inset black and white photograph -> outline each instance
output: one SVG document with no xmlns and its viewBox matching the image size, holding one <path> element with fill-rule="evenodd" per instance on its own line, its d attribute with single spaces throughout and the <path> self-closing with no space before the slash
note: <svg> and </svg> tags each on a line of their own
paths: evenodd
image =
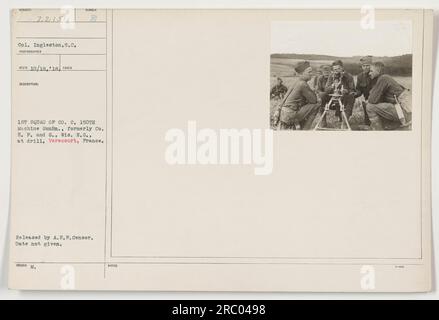
<svg viewBox="0 0 439 320">
<path fill-rule="evenodd" d="M 410 21 L 375 21 L 374 28 L 364 29 L 359 21 L 311 21 L 303 22 L 281 21 L 272 23 L 271 31 L 270 90 L 270 127 L 275 130 L 327 130 L 332 131 L 341 130 L 345 131 L 356 130 L 368 131 L 397 130 L 412 130 L 412 29 Z"/>
</svg>

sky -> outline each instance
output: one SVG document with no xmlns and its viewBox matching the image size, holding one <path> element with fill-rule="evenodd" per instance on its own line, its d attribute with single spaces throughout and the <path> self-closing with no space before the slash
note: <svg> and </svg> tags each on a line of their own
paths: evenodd
<svg viewBox="0 0 439 320">
<path fill-rule="evenodd" d="M 344 57 L 370 55 L 377 56 L 394 56 L 404 54 L 412 53 L 412 34 L 410 21 L 381 21 L 375 23 L 375 29 L 363 29 L 358 21 L 307 21 L 305 22 L 284 21 L 272 22 L 271 31 L 271 53 L 321 54 Z"/>
</svg>

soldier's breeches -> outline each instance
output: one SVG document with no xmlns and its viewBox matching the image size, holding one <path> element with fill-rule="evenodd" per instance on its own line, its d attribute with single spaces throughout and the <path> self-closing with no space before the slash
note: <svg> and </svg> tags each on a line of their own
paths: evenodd
<svg viewBox="0 0 439 320">
<path fill-rule="evenodd" d="M 373 130 L 384 130 L 383 119 L 395 122 L 400 122 L 396 109 L 394 104 L 390 103 L 383 103 L 373 104 L 367 103 L 366 110 L 369 116 L 371 122 L 371 126 Z"/>
<path fill-rule="evenodd" d="M 301 124 L 303 129 L 306 130 L 310 128 L 315 116 L 320 108 L 320 103 L 314 104 L 308 104 L 303 106 L 298 110 L 294 110 L 288 107 L 283 107 L 281 111 L 281 115 L 280 119 L 284 127 L 290 127 L 294 124 Z"/>
<path fill-rule="evenodd" d="M 348 119 L 349 119 L 352 114 L 353 110 L 353 107 L 355 102 L 355 98 L 354 94 L 346 94 L 345 96 L 344 94 L 341 100 L 345 108 L 345 112 Z"/>
</svg>

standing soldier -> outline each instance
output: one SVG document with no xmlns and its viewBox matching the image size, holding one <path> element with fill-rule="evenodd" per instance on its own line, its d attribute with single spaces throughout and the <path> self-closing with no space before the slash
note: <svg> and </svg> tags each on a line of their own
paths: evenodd
<svg viewBox="0 0 439 320">
<path fill-rule="evenodd" d="M 371 66 L 370 76 L 376 81 L 370 92 L 367 106 L 367 110 L 371 123 L 372 130 L 384 130 L 385 126 L 384 125 L 386 121 L 394 128 L 399 127 L 406 127 L 410 125 L 411 115 L 411 98 L 408 90 L 407 90 L 390 76 L 384 73 L 384 64 L 381 62 L 374 62 Z"/>
<path fill-rule="evenodd" d="M 361 58 L 360 61 L 362 72 L 357 75 L 356 88 L 355 98 L 362 97 L 361 102 L 363 108 L 364 114 L 364 124 L 370 126 L 370 120 L 367 113 L 366 108 L 366 101 L 368 100 L 369 94 L 374 82 L 370 75 L 370 66 L 372 63 L 372 56 L 369 55 Z"/>
<path fill-rule="evenodd" d="M 279 76 L 277 79 L 277 84 L 271 89 L 270 94 L 270 98 L 273 99 L 283 99 L 283 98 L 285 94 L 288 90 L 286 86 L 284 84 L 283 86 L 283 81 Z"/>
<path fill-rule="evenodd" d="M 299 77 L 286 94 L 275 113 L 274 117 L 275 121 L 275 127 L 280 120 L 280 129 L 298 129 L 309 130 L 317 112 L 318 112 L 319 106 L 315 92 L 310 88 L 307 82 L 312 78 L 312 69 L 308 61 L 301 61 L 296 64 L 294 68 Z"/>
</svg>

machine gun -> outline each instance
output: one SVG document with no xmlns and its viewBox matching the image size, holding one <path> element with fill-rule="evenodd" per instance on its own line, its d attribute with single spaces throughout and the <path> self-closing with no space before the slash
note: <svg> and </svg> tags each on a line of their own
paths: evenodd
<svg viewBox="0 0 439 320">
<path fill-rule="evenodd" d="M 334 92 L 328 96 L 331 97 L 329 101 L 325 106 L 324 111 L 319 120 L 313 130 L 337 130 L 350 131 L 351 129 L 350 125 L 345 112 L 345 107 L 341 100 L 343 95 L 342 93 L 344 88 L 339 79 L 335 79 L 334 84 L 333 82 Z M 329 110 L 334 110 L 338 108 L 339 106 L 341 117 L 342 115 L 342 120 L 340 128 L 328 128 L 320 126 L 323 120 L 326 119 L 326 116 Z"/>
</svg>

